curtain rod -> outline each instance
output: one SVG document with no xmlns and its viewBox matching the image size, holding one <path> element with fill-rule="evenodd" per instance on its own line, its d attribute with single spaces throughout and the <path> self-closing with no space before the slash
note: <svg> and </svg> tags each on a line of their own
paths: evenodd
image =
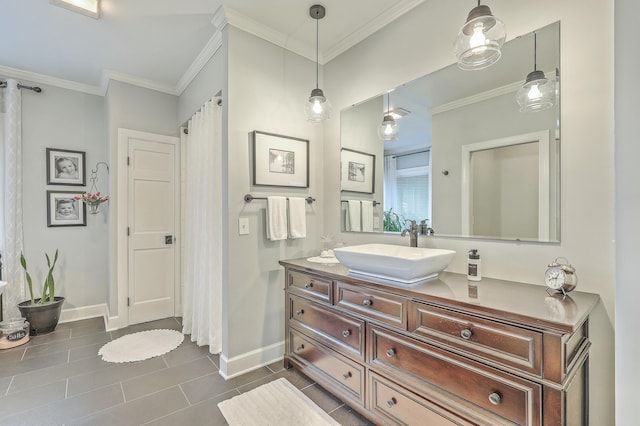
<svg viewBox="0 0 640 426">
<path fill-rule="evenodd" d="M 20 84 L 17 85 L 18 89 L 24 89 L 31 90 L 37 93 L 41 93 L 42 91 L 41 87 L 35 86 L 28 86 Z M 6 88 L 7 86 L 7 82 L 5 81 L 0 81 L 0 88 Z"/>
<path fill-rule="evenodd" d="M 408 153 L 395 155 L 392 155 L 392 158 L 396 158 L 406 156 L 413 155 L 421 153 L 430 152 L 430 149 L 425 150 Z"/>
</svg>

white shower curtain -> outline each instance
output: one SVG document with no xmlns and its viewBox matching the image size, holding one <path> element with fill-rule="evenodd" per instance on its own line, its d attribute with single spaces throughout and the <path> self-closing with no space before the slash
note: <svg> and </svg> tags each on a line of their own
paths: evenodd
<svg viewBox="0 0 640 426">
<path fill-rule="evenodd" d="M 191 335 L 191 340 L 201 346 L 209 345 L 209 351 L 214 354 L 221 352 L 222 346 L 222 240 L 222 163 L 221 108 L 218 104 L 218 98 L 208 101 L 191 119 L 188 124 L 188 134 L 186 138 L 186 159 L 184 163 L 184 180 L 183 231 L 184 245 L 182 261 L 183 309 L 183 333 Z"/>
<path fill-rule="evenodd" d="M 23 249 L 22 200 L 22 184 L 21 95 L 17 80 L 8 79 L 6 88 L 0 89 L 0 165 L 1 169 L 0 178 L 0 250 L 3 266 L 2 276 L 3 280 L 8 282 L 3 293 L 3 308 L 4 318 L 19 317 L 18 303 L 26 300 L 26 293 L 24 277 L 20 264 L 20 254 Z"/>
</svg>

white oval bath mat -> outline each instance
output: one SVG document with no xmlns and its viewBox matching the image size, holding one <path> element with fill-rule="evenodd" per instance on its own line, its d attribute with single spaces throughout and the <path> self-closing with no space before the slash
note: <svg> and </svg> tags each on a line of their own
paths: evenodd
<svg viewBox="0 0 640 426">
<path fill-rule="evenodd" d="M 178 347 L 184 341 L 184 335 L 178 331 L 166 329 L 156 329 L 129 334 L 121 337 L 108 343 L 101 347 L 98 353 L 104 361 L 116 363 L 132 362 L 139 361 L 159 356 L 169 352 Z"/>
</svg>

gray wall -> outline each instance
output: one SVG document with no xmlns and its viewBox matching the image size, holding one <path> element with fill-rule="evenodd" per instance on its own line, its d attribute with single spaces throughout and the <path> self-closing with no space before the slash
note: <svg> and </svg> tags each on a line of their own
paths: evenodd
<svg viewBox="0 0 640 426">
<path fill-rule="evenodd" d="M 314 63 L 236 28 L 228 26 L 228 137 L 226 141 L 228 169 L 228 274 L 225 304 L 227 310 L 226 351 L 222 357 L 229 375 L 234 374 L 246 367 L 255 367 L 255 362 L 267 362 L 282 356 L 284 335 L 284 298 L 283 293 L 284 273 L 277 260 L 318 254 L 320 237 L 322 233 L 323 189 L 323 138 L 322 127 L 305 121 L 303 105 L 315 83 L 315 68 Z M 309 140 L 310 164 L 309 189 L 252 186 L 251 149 L 249 133 L 254 130 L 275 133 Z M 279 195 L 294 196 L 313 196 L 318 200 L 307 208 L 307 238 L 272 242 L 265 238 L 265 214 L 266 202 L 257 200 L 247 205 L 242 198 L 247 192 L 257 196 Z M 239 217 L 248 217 L 250 234 L 241 236 L 237 233 Z"/>
<path fill-rule="evenodd" d="M 115 254 L 118 224 L 116 215 L 118 199 L 116 180 L 118 159 L 118 128 L 128 129 L 171 136 L 178 136 L 179 132 L 178 119 L 178 97 L 125 83 L 111 80 L 106 97 L 107 111 L 107 128 L 109 152 L 109 164 L 113 165 L 111 175 L 111 199 L 109 203 L 110 218 L 109 235 L 110 253 Z M 114 256 L 109 259 L 111 272 L 107 302 L 110 316 L 116 316 L 118 312 L 118 304 L 116 264 L 117 258 Z"/>
<path fill-rule="evenodd" d="M 615 143 L 616 197 L 616 321 L 616 416 L 617 424 L 623 426 L 638 424 L 638 383 L 640 383 L 640 341 L 635 323 L 640 297 L 640 287 L 638 283 L 638 259 L 640 255 L 638 240 L 640 233 L 640 196 L 638 160 L 640 156 L 638 113 L 637 99 L 640 95 L 640 89 L 637 83 L 637 71 L 640 67 L 640 58 L 635 54 L 637 39 L 634 35 L 637 30 L 637 18 L 640 14 L 640 3 L 635 0 L 615 0 L 615 40 L 615 88 L 616 134 Z"/>
<path fill-rule="evenodd" d="M 541 0 L 534 3 L 493 0 L 491 10 L 506 23 L 509 39 L 560 20 L 561 26 L 562 112 L 562 174 L 561 191 L 562 231 L 559 244 L 538 244 L 457 239 L 438 237 L 419 240 L 421 246 L 453 249 L 458 253 L 447 270 L 461 273 L 465 272 L 465 255 L 470 248 L 478 248 L 483 255 L 483 276 L 543 285 L 543 274 L 547 264 L 560 255 L 567 257 L 576 268 L 580 277 L 579 290 L 600 294 L 602 301 L 593 313 L 591 324 L 592 353 L 591 360 L 590 401 L 591 424 L 610 425 L 614 423 L 614 353 L 613 349 L 615 278 L 614 211 L 613 30 L 613 0 L 583 2 L 576 0 L 561 1 Z M 424 3 L 324 66 L 326 92 L 338 110 L 450 64 L 455 60 L 450 46 L 469 9 L 457 2 L 435 0 Z M 346 243 L 383 242 L 406 245 L 406 239 L 391 235 L 340 233 L 338 177 L 328 172 L 325 176 L 325 233 L 335 234 Z M 339 156 L 339 120 L 337 115 L 325 125 L 325 162 L 331 165 Z M 385 61 L 380 60 L 381 51 L 386 52 Z M 442 35 L 450 35 L 449 43 Z"/>
<path fill-rule="evenodd" d="M 34 283 L 34 292 L 41 293 L 46 270 L 45 251 L 51 255 L 59 248 L 59 260 L 55 270 L 56 294 L 67 298 L 63 309 L 68 309 L 104 303 L 107 292 L 107 237 L 108 221 L 104 211 L 95 216 L 87 215 L 87 227 L 47 227 L 46 190 L 87 192 L 90 187 L 90 171 L 99 161 L 107 161 L 105 105 L 103 97 L 36 83 L 21 81 L 24 85 L 40 85 L 43 90 L 40 95 L 28 90 L 22 90 L 23 120 L 23 195 L 24 251 Z M 46 148 L 68 149 L 86 152 L 87 187 L 46 184 Z M 109 186 L 109 177 L 102 167 L 97 178 L 99 191 L 106 192 Z"/>
</svg>

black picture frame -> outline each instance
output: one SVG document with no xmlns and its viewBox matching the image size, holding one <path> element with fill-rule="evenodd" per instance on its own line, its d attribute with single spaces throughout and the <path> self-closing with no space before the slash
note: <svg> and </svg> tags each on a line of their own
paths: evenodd
<svg viewBox="0 0 640 426">
<path fill-rule="evenodd" d="M 86 186 L 86 153 L 83 151 L 77 151 L 64 149 L 50 148 L 46 148 L 46 165 L 47 185 Z M 73 171 L 67 170 L 71 165 L 75 170 Z"/>
<path fill-rule="evenodd" d="M 260 186 L 271 186 L 305 188 L 309 188 L 309 141 L 304 139 L 259 131 L 251 132 L 253 144 L 253 185 Z"/>
<path fill-rule="evenodd" d="M 68 191 L 46 191 L 47 199 L 46 203 L 47 207 L 47 227 L 80 226 L 86 226 L 86 204 L 80 200 L 75 199 L 76 196 L 81 196 L 82 192 Z"/>
<path fill-rule="evenodd" d="M 341 148 L 341 191 L 354 192 L 373 194 L 375 187 L 375 155 L 345 148 Z"/>
</svg>

